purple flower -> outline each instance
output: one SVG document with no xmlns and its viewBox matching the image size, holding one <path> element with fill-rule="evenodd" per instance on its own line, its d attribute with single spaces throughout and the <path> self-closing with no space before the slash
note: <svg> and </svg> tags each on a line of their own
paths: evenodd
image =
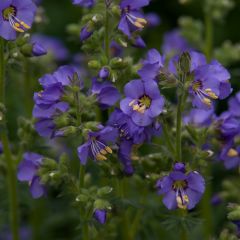
<svg viewBox="0 0 240 240">
<path fill-rule="evenodd" d="M 218 99 L 223 99 L 229 96 L 232 91 L 231 84 L 229 83 L 230 75 L 228 71 L 217 61 L 213 61 L 209 64 L 200 66 L 194 70 L 194 80 L 189 90 L 189 91 L 193 98 L 192 103 L 195 107 L 203 109 L 208 109 L 213 106 L 212 101 Z"/>
<path fill-rule="evenodd" d="M 34 153 L 29 152 L 24 154 L 23 159 L 18 166 L 17 177 L 19 181 L 24 181 L 28 182 L 30 186 L 30 190 L 33 198 L 39 198 L 45 194 L 46 192 L 45 188 L 42 183 L 41 184 L 40 178 L 38 175 L 38 170 L 42 163 L 43 156 L 40 155 L 35 153 Z"/>
<path fill-rule="evenodd" d="M 92 7 L 95 3 L 95 0 L 72 0 L 72 3 L 75 5 L 77 5 L 88 8 Z"/>
<path fill-rule="evenodd" d="M 146 46 L 146 45 L 143 39 L 139 36 L 136 37 L 131 40 L 133 41 L 132 45 L 137 48 L 145 48 Z"/>
<path fill-rule="evenodd" d="M 205 182 L 203 178 L 199 173 L 195 171 L 191 171 L 187 173 L 186 172 L 184 164 L 180 163 L 176 163 L 172 172 L 168 175 L 158 180 L 156 186 L 158 190 L 158 194 L 163 196 L 163 203 L 170 211 L 177 208 L 186 209 L 190 209 L 194 208 L 201 198 L 205 190 Z"/>
<path fill-rule="evenodd" d="M 149 13 L 145 15 L 145 17 L 147 21 L 149 27 L 156 27 L 160 25 L 161 21 L 160 17 L 155 13 Z"/>
<path fill-rule="evenodd" d="M 69 54 L 68 50 L 66 48 L 60 40 L 56 38 L 48 36 L 38 34 L 34 34 L 31 39 L 31 42 L 34 43 L 36 42 L 42 45 L 47 50 L 48 54 L 52 54 L 52 55 L 56 60 L 60 61 L 64 61 L 68 58 Z"/>
<path fill-rule="evenodd" d="M 63 101 L 62 98 L 66 90 L 66 86 L 69 86 L 73 84 L 71 81 L 74 75 L 78 72 L 74 67 L 70 66 L 61 66 L 57 71 L 52 74 L 47 74 L 42 77 L 39 81 L 42 86 L 43 86 L 43 90 L 39 92 L 34 94 L 34 98 L 35 104 L 33 111 L 33 115 L 37 120 L 35 127 L 40 136 L 47 137 L 54 137 L 57 130 L 54 121 L 56 117 L 61 115 L 69 110 L 69 104 Z M 78 85 L 78 87 L 82 88 L 82 83 L 81 82 L 77 83 L 73 83 Z"/>
<path fill-rule="evenodd" d="M 223 161 L 225 166 L 227 169 L 231 169 L 239 166 L 240 164 L 240 146 L 236 147 L 234 147 L 234 141 L 229 141 L 222 149 L 221 153 L 220 154 L 220 160 L 222 160 Z"/>
<path fill-rule="evenodd" d="M 102 225 L 106 223 L 107 217 L 107 211 L 103 209 L 97 209 L 95 210 L 93 215 L 96 220 L 101 224 L 102 224 Z"/>
<path fill-rule="evenodd" d="M 33 0 L 6 0 L 0 2 L 0 36 L 3 38 L 7 40 L 15 40 L 17 35 L 16 33 L 18 32 L 22 33 L 30 29 L 31 26 L 33 22 L 35 13 L 36 11 L 36 5 L 31 1 Z"/>
<path fill-rule="evenodd" d="M 146 58 L 143 62 L 143 66 L 138 72 L 138 73 L 144 81 L 148 81 L 150 79 L 155 79 L 157 75 L 164 66 L 164 57 L 155 49 L 150 49 L 147 54 Z"/>
<path fill-rule="evenodd" d="M 233 138 L 240 133 L 240 124 L 239 120 L 235 117 L 229 112 L 224 112 L 218 117 L 217 122 L 219 126 L 219 129 L 224 140 L 227 141 Z"/>
<path fill-rule="evenodd" d="M 101 79 L 105 79 L 109 77 L 110 73 L 108 68 L 106 67 L 102 67 L 99 72 L 99 76 Z"/>
<path fill-rule="evenodd" d="M 140 30 L 142 30 L 147 23 L 147 22 L 144 18 L 142 13 L 140 12 L 140 8 L 148 5 L 149 4 L 149 0 L 140 0 L 136 1 L 128 0 L 122 0 L 120 4 L 120 7 L 122 11 L 121 19 L 119 24 L 117 28 L 129 37 L 131 37 L 131 33 Z"/>
<path fill-rule="evenodd" d="M 109 144 L 111 144 L 115 143 L 117 136 L 118 138 L 118 133 L 117 129 L 110 127 L 106 127 L 101 129 L 100 131 L 96 132 L 89 132 L 87 142 L 82 145 L 78 147 L 78 156 L 82 165 L 85 165 L 87 162 L 88 157 L 89 157 L 95 160 L 100 161 L 107 160 L 107 156 L 108 154 L 112 154 L 112 150 L 109 146 Z"/>
<path fill-rule="evenodd" d="M 202 127 L 206 127 L 210 125 L 213 121 L 215 118 L 214 109 L 207 110 L 201 109 L 192 109 L 188 115 L 185 115 L 183 120 L 185 125 L 191 124 L 195 126 Z"/>
<path fill-rule="evenodd" d="M 101 108 L 104 109 L 106 109 L 114 105 L 120 98 L 120 94 L 118 90 L 109 82 L 105 81 L 106 82 L 99 82 L 96 78 L 94 79 L 93 80 L 93 85 L 92 83 L 91 93 L 94 95 L 96 95 L 98 103 L 99 103 Z"/>
<path fill-rule="evenodd" d="M 183 37 L 178 29 L 176 29 L 166 33 L 164 36 L 162 48 L 163 53 L 165 54 L 169 54 L 173 53 L 174 54 L 179 54 L 182 52 L 191 50 L 191 48 L 188 43 L 186 39 Z"/>
<path fill-rule="evenodd" d="M 158 86 L 156 82 L 152 80 L 147 81 L 137 80 L 133 80 L 125 85 L 124 92 L 127 97 L 120 102 L 120 107 L 123 112 L 131 117 L 134 123 L 140 126 L 147 126 L 151 124 L 158 115 L 162 112 L 164 104 L 164 100 L 160 93 Z"/>
<path fill-rule="evenodd" d="M 232 115 L 236 117 L 240 117 L 240 92 L 238 92 L 235 96 L 230 99 L 228 103 L 229 107 L 229 111 Z"/>
<path fill-rule="evenodd" d="M 32 55 L 37 57 L 40 56 L 45 55 L 47 54 L 47 50 L 40 44 L 36 42 L 34 44 L 33 42 L 32 49 Z"/>
<path fill-rule="evenodd" d="M 83 41 L 87 40 L 90 36 L 91 38 L 92 33 L 93 35 L 93 31 L 94 30 L 90 29 L 89 24 L 88 24 L 82 28 L 80 34 L 80 40 Z"/>
</svg>

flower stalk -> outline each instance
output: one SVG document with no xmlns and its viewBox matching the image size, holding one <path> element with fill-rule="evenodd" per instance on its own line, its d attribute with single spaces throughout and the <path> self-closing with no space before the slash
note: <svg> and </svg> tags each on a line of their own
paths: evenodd
<svg viewBox="0 0 240 240">
<path fill-rule="evenodd" d="M 5 158 L 7 169 L 7 182 L 8 186 L 9 206 L 9 216 L 13 240 L 19 240 L 19 236 L 18 231 L 19 231 L 18 220 L 18 209 L 17 192 L 17 188 L 16 173 L 12 155 L 11 151 L 8 137 L 7 133 L 7 129 L 5 117 L 3 115 L 3 119 L 1 119 L 2 124 L 1 135 L 1 139 L 3 147 L 3 153 Z M 4 49 L 4 40 L 0 38 L 0 100 L 4 105 L 5 103 L 5 70 Z"/>
</svg>

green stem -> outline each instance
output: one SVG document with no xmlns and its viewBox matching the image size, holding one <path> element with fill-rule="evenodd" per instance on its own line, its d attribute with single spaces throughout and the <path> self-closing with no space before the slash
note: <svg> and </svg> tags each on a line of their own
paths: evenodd
<svg viewBox="0 0 240 240">
<path fill-rule="evenodd" d="M 183 99 L 183 94 L 181 91 L 178 101 L 177 112 L 177 116 L 176 133 L 176 153 L 177 161 L 180 162 L 182 161 L 182 145 L 181 140 L 182 124 L 182 111 Z"/>
<path fill-rule="evenodd" d="M 206 30 L 205 41 L 205 54 L 208 61 L 210 61 L 212 56 L 213 39 L 213 20 L 211 14 L 207 13 L 205 15 L 205 26 Z"/>
<path fill-rule="evenodd" d="M 81 163 L 79 173 L 79 187 L 81 191 L 81 187 L 82 189 L 84 185 L 84 178 L 85 172 L 85 168 Z"/>
<path fill-rule="evenodd" d="M 76 92 L 75 95 L 75 101 L 76 107 L 76 111 L 77 125 L 79 126 L 81 123 L 81 111 L 79 99 L 79 92 Z"/>
<path fill-rule="evenodd" d="M 33 105 L 32 96 L 32 92 L 31 77 L 30 70 L 29 65 L 30 67 L 29 61 L 26 59 L 24 59 L 24 92 L 25 108 L 26 116 L 30 117 L 31 115 Z"/>
<path fill-rule="evenodd" d="M 173 144 L 172 143 L 171 138 L 169 134 L 170 132 L 166 121 L 164 119 L 163 121 L 163 125 L 162 123 L 163 129 L 164 138 L 166 142 L 166 144 L 169 150 L 172 154 L 173 155 L 175 155 L 175 149 Z"/>
<path fill-rule="evenodd" d="M 18 210 L 17 193 L 17 189 L 16 172 L 11 152 L 7 132 L 7 130 L 6 121 L 4 117 L 2 120 L 3 124 L 3 128 L 1 131 L 1 139 L 3 146 L 3 152 L 6 163 L 7 169 L 7 181 L 8 185 L 9 207 L 9 211 L 10 217 L 9 215 L 11 227 L 12 232 L 13 240 L 19 240 L 18 229 L 19 229 L 18 222 Z M 0 100 L 4 105 L 5 103 L 5 71 L 4 50 L 4 40 L 0 38 L 0 94 Z"/>
<path fill-rule="evenodd" d="M 110 56 L 110 45 L 109 30 L 109 16 L 108 7 L 109 7 L 106 2 L 105 22 L 105 54 L 108 60 L 109 60 Z"/>
</svg>

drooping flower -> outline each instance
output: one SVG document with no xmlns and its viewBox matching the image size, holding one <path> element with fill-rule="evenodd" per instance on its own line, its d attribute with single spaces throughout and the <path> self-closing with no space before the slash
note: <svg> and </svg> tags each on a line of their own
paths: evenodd
<svg viewBox="0 0 240 240">
<path fill-rule="evenodd" d="M 185 125 L 191 124 L 195 126 L 202 127 L 206 127 L 210 125 L 216 117 L 214 113 L 214 109 L 207 110 L 201 109 L 192 109 L 188 114 L 184 116 L 183 120 Z"/>
<path fill-rule="evenodd" d="M 99 78 L 103 79 L 107 79 L 108 78 L 110 73 L 108 68 L 106 67 L 102 67 L 100 70 L 98 76 L 99 74 Z"/>
<path fill-rule="evenodd" d="M 33 198 L 39 198 L 45 194 L 46 190 L 44 186 L 41 182 L 40 178 L 38 175 L 38 170 L 42 163 L 43 157 L 44 156 L 34 153 L 29 152 L 24 154 L 23 159 L 18 166 L 17 177 L 19 181 L 24 181 L 28 182 L 30 186 L 30 190 Z"/>
<path fill-rule="evenodd" d="M 102 109 L 106 109 L 114 105 L 120 98 L 120 94 L 116 87 L 114 87 L 111 83 L 106 81 L 104 82 L 100 82 L 95 78 L 94 77 L 91 90 L 91 94 L 96 96 L 97 100 L 97 101 Z"/>
<path fill-rule="evenodd" d="M 183 37 L 178 29 L 175 29 L 165 34 L 163 40 L 162 50 L 164 54 L 173 54 L 173 55 L 182 53 L 182 52 L 191 50 L 191 48 L 189 44 L 185 38 Z"/>
<path fill-rule="evenodd" d="M 107 211 L 104 209 L 97 209 L 95 210 L 93 215 L 96 220 L 101 224 L 102 224 L 102 225 L 106 223 L 107 219 Z"/>
<path fill-rule="evenodd" d="M 162 112 L 164 104 L 164 99 L 161 95 L 158 86 L 156 82 L 152 80 L 147 81 L 137 80 L 133 80 L 125 85 L 124 91 L 126 98 L 120 102 L 120 107 L 123 112 L 131 117 L 134 123 L 140 126 L 147 126 L 151 124 L 158 115 Z"/>
<path fill-rule="evenodd" d="M 0 36 L 5 39 L 8 40 L 15 40 L 18 32 L 22 33 L 30 29 L 34 19 L 34 17 L 36 10 L 36 5 L 31 1 L 33 0 L 6 0 L 0 2 Z"/>
<path fill-rule="evenodd" d="M 64 61 L 68 58 L 69 54 L 68 50 L 67 49 L 64 45 L 59 39 L 49 36 L 37 34 L 34 34 L 31 39 L 31 42 L 34 43 L 36 42 L 42 45 L 47 50 L 48 54 L 50 54 L 58 61 Z"/>
<path fill-rule="evenodd" d="M 231 169 L 239 166 L 240 164 L 240 146 L 235 147 L 234 140 L 230 141 L 226 144 L 225 145 L 222 149 L 221 153 L 220 154 L 220 158 L 224 163 L 224 164 L 227 169 Z"/>
<path fill-rule="evenodd" d="M 73 83 L 72 81 L 76 72 L 78 75 L 78 71 L 74 67 L 70 66 L 62 66 L 56 71 L 52 74 L 47 74 L 42 77 L 39 81 L 42 86 L 43 86 L 43 90 L 39 92 L 34 94 L 34 98 L 35 104 L 33 111 L 33 115 L 37 120 L 35 127 L 40 136 L 47 137 L 54 137 L 57 130 L 54 120 L 57 116 L 61 116 L 61 115 L 69 110 L 69 104 L 62 100 L 64 94 L 65 94 L 67 86 L 71 86 L 73 84 L 77 84 L 81 90 L 82 84 L 80 81 L 77 83 Z"/>
<path fill-rule="evenodd" d="M 107 156 L 108 154 L 112 154 L 112 150 L 109 144 L 114 144 L 116 141 L 117 136 L 118 138 L 118 133 L 117 129 L 108 126 L 103 128 L 99 131 L 97 132 L 89 132 L 88 134 L 88 138 L 87 142 L 82 145 L 78 147 L 78 156 L 82 165 L 84 165 L 87 163 L 87 159 L 90 158 L 94 160 L 99 161 L 107 160 Z"/>
<path fill-rule="evenodd" d="M 133 32 L 137 31 L 142 30 L 147 23 L 147 22 L 140 10 L 140 8 L 148 5 L 149 4 L 149 0 L 140 0 L 136 1 L 128 0 L 122 0 L 120 4 L 120 7 L 122 11 L 121 19 L 119 24 L 117 28 L 130 38 L 132 33 Z"/>
<path fill-rule="evenodd" d="M 93 6 L 94 6 L 95 2 L 95 0 L 72 0 L 72 2 L 74 5 L 78 5 L 84 7 L 89 8 Z"/>
<path fill-rule="evenodd" d="M 177 208 L 186 209 L 190 209 L 194 208 L 201 198 L 205 190 L 205 182 L 203 178 L 199 173 L 195 171 L 191 171 L 186 173 L 185 165 L 182 163 L 176 163 L 172 172 L 168 175 L 158 180 L 156 186 L 158 190 L 158 194 L 163 196 L 163 203 L 170 211 Z"/>
<path fill-rule="evenodd" d="M 48 54 L 47 53 L 47 49 L 46 51 L 45 47 L 40 44 L 36 42 L 34 44 L 33 42 L 32 49 L 32 55 L 38 57 L 44 55 Z"/>
<path fill-rule="evenodd" d="M 134 171 L 132 164 L 132 149 L 134 145 L 138 144 L 142 144 L 145 142 L 150 142 L 152 136 L 156 136 L 160 135 L 161 131 L 161 126 L 155 122 L 151 125 L 146 127 L 142 127 L 135 124 L 132 120 L 132 118 L 124 113 L 119 109 L 115 109 L 115 111 L 111 114 L 109 118 L 108 125 L 118 129 L 119 139 L 118 146 L 119 144 L 118 155 L 119 159 L 123 166 L 123 172 L 128 175 L 132 175 Z"/>
</svg>

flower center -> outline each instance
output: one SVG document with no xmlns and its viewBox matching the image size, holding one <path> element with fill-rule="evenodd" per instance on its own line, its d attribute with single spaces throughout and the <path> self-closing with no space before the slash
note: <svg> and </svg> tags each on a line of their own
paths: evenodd
<svg viewBox="0 0 240 240">
<path fill-rule="evenodd" d="M 148 109 L 151 105 L 151 98 L 147 97 L 149 96 L 143 95 L 142 97 L 137 100 L 132 100 L 129 104 L 129 106 L 133 108 L 133 110 L 143 114 L 147 108 Z"/>
<path fill-rule="evenodd" d="M 211 106 L 212 100 L 214 100 L 218 99 L 218 96 L 213 92 L 211 88 L 209 88 L 203 89 L 203 86 L 201 81 L 199 79 L 192 84 L 192 88 L 196 95 L 200 98 L 201 102 L 202 102 L 209 107 Z"/>
<path fill-rule="evenodd" d="M 176 198 L 177 206 L 182 209 L 186 209 L 189 202 L 189 199 L 186 193 L 185 194 L 185 190 L 187 187 L 187 183 L 186 181 L 178 180 L 180 181 L 175 181 L 172 186 L 173 189 L 176 193 Z"/>
<path fill-rule="evenodd" d="M 18 32 L 24 32 L 29 29 L 30 29 L 30 26 L 25 23 L 25 22 L 21 20 L 16 17 L 17 13 L 17 8 L 12 5 L 10 5 L 10 6 L 2 11 L 2 16 L 5 21 L 8 21 L 13 29 Z"/>
<path fill-rule="evenodd" d="M 93 155 L 95 159 L 100 161 L 107 160 L 106 154 L 107 156 L 108 152 L 110 154 L 112 154 L 112 149 L 108 146 L 107 146 L 103 143 L 99 141 L 95 138 L 93 137 L 91 140 L 91 150 Z"/>
</svg>

